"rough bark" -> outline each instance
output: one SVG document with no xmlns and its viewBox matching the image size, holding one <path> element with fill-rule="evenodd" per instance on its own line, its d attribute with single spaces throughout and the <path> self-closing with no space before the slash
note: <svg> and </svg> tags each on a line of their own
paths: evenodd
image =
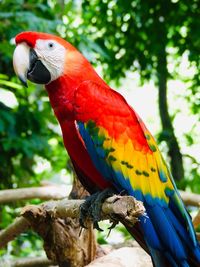
<svg viewBox="0 0 200 267">
<path fill-rule="evenodd" d="M 0 232 L 0 247 L 4 246 L 22 232 L 31 227 L 44 239 L 44 247 L 48 257 L 51 261 L 56 262 L 61 266 L 77 266 L 81 267 L 84 266 L 93 260 L 96 256 L 96 251 L 97 247 L 93 229 L 91 223 L 88 221 L 88 230 L 83 229 L 80 234 L 80 228 L 78 220 L 79 214 L 79 209 L 80 205 L 85 200 L 70 200 L 65 199 L 58 201 L 50 201 L 37 206 L 28 206 L 22 210 L 22 217 L 18 218 L 15 222 L 6 229 Z M 102 214 L 102 218 L 108 218 L 110 214 L 115 214 L 122 218 L 126 219 L 127 222 L 132 224 L 137 221 L 137 217 L 144 213 L 144 209 L 140 202 L 129 196 L 114 196 L 107 199 L 103 205 Z M 112 267 L 117 265 L 112 265 L 115 261 L 115 257 L 111 256 L 102 261 L 93 262 L 96 264 L 89 267 L 102 266 Z M 141 266 L 139 265 L 130 265 L 137 262 L 137 256 L 133 263 L 126 265 L 126 261 L 123 260 L 123 255 L 118 258 L 118 266 L 124 267 Z M 200 212 L 194 220 L 195 227 L 199 225 Z M 81 195 L 84 196 L 84 190 L 81 188 Z M 77 194 L 73 189 L 73 197 Z M 103 254 L 99 247 L 100 254 Z M 128 252 L 126 257 L 128 257 Z"/>
<path fill-rule="evenodd" d="M 95 235 L 92 224 L 91 222 L 87 221 L 87 229 L 81 230 L 79 222 L 79 207 L 75 204 L 73 208 L 68 209 L 69 214 L 66 217 L 66 210 L 68 206 L 66 202 L 72 202 L 75 200 L 64 200 L 60 201 L 60 205 L 56 202 L 49 202 L 42 204 L 41 209 L 33 208 L 32 210 L 26 209 L 23 212 L 23 216 L 27 218 L 30 223 L 31 221 L 31 227 L 44 239 L 44 247 L 47 257 L 54 262 L 57 262 L 60 267 L 80 267 L 84 266 L 93 260 L 96 255 L 96 247 L 97 247 Z M 87 196 L 88 192 L 83 189 L 78 180 L 75 177 L 72 191 L 69 196 L 69 198 L 81 199 Z M 79 204 L 83 202 L 83 200 L 77 200 Z"/>
<path fill-rule="evenodd" d="M 24 208 L 21 213 L 22 218 L 18 218 L 12 225 L 0 232 L 0 247 L 4 246 L 17 235 L 18 235 L 26 229 L 30 227 L 41 236 L 44 241 L 44 248 L 49 259 L 59 264 L 59 266 L 69 266 L 73 267 L 80 266 L 78 267 L 84 266 L 93 260 L 96 255 L 96 240 L 91 222 L 88 222 L 87 227 L 89 229 L 83 229 L 81 231 L 78 219 L 79 217 L 79 210 L 80 204 L 84 202 L 84 200 L 70 200 L 64 199 L 59 201 L 50 201 L 38 206 L 31 205 Z M 144 209 L 142 203 L 129 196 L 113 196 L 105 201 L 102 208 L 102 218 L 108 219 L 110 214 L 114 214 L 124 219 L 128 223 L 132 225 L 136 222 L 138 217 L 144 213 Z"/>
<path fill-rule="evenodd" d="M 88 220 L 87 229 L 80 229 L 78 218 L 79 216 L 79 207 L 83 200 L 62 200 L 60 201 L 49 202 L 38 207 L 36 206 L 30 206 L 23 210 L 22 215 L 28 220 L 32 228 L 44 239 L 44 248 L 48 258 L 58 263 L 59 266 L 65 266 L 78 267 L 84 266 L 93 260 L 96 255 L 96 241 L 92 224 Z M 141 215 L 144 211 L 144 209 L 140 202 L 134 205 L 135 201 L 132 197 L 126 197 L 116 196 L 106 200 L 102 208 L 105 218 L 108 218 L 108 214 L 117 214 L 126 218 L 129 222 L 133 223 L 137 220 L 137 216 Z"/>
<path fill-rule="evenodd" d="M 75 218 L 79 218 L 79 209 L 80 205 L 85 201 L 83 200 L 72 200 L 64 199 L 60 201 L 50 201 L 40 205 L 29 205 L 24 208 L 21 213 L 21 217 L 17 218 L 14 223 L 9 226 L 5 229 L 0 232 L 0 243 L 2 248 L 4 236 L 5 231 L 10 238 L 8 242 L 13 239 L 18 235 L 31 226 L 38 227 L 40 223 L 48 219 L 55 219 L 53 218 L 65 219 L 66 217 Z M 137 221 L 137 217 L 144 213 L 144 209 L 142 203 L 129 196 L 119 196 L 115 195 L 115 196 L 108 198 L 104 203 L 102 207 L 102 220 L 109 218 L 109 214 L 115 214 L 122 218 L 126 219 L 129 223 L 133 223 Z"/>
<path fill-rule="evenodd" d="M 76 198 L 79 200 L 63 199 L 59 201 L 50 201 L 37 206 L 28 206 L 23 209 L 21 213 L 21 217 L 17 218 L 15 222 L 7 228 L 0 232 L 0 247 L 4 246 L 18 235 L 26 230 L 30 227 L 42 237 L 44 241 L 44 248 L 48 257 L 51 261 L 59 264 L 59 266 L 81 267 L 86 265 L 90 262 L 94 260 L 97 254 L 105 254 L 101 248 L 97 246 L 95 236 L 91 222 L 87 222 L 88 230 L 80 229 L 79 220 L 79 205 L 85 201 L 80 199 L 84 197 L 88 194 L 76 179 L 73 188 L 69 198 Z M 108 219 L 110 214 L 114 214 L 124 219 L 127 223 L 132 225 L 137 221 L 137 217 L 144 213 L 144 209 L 141 203 L 129 196 L 113 196 L 105 201 L 102 208 L 102 219 Z M 47 198 L 55 195 L 51 193 L 53 187 L 57 195 L 59 187 L 49 186 L 46 188 L 34 188 L 33 191 L 26 189 L 15 190 L 12 198 L 12 189 L 7 196 L 7 189 L 0 195 L 0 201 L 13 201 L 27 198 L 43 197 Z M 93 263 L 89 267 L 101 266 L 105 266 L 109 267 L 116 266 L 116 258 L 119 266 L 123 267 L 144 266 L 139 264 L 137 256 L 132 263 L 123 259 L 124 255 L 120 255 L 120 251 L 117 258 L 112 256 Z M 180 192 L 187 205 L 193 205 L 198 206 L 200 201 L 199 195 L 190 193 Z M 47 266 L 47 261 L 37 265 L 33 262 L 24 259 L 24 263 L 13 262 L 11 266 Z M 200 213 L 194 220 L 196 228 L 199 224 L 199 219 Z M 15 196 L 19 193 L 21 198 Z M 127 259 L 129 253 L 127 251 L 126 257 Z M 30 264 L 31 265 L 18 265 L 21 264 Z M 65 194 L 63 191 L 60 196 Z M 138 265 L 133 265 L 135 262 Z"/>
</svg>

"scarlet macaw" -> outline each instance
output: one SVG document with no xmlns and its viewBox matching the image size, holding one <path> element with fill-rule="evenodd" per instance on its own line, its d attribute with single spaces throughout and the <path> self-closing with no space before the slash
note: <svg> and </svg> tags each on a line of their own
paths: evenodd
<svg viewBox="0 0 200 267">
<path fill-rule="evenodd" d="M 52 107 L 61 127 L 65 146 L 72 160 L 75 169 L 83 185 L 92 193 L 111 187 L 119 192 L 124 191 L 128 194 L 143 202 L 148 216 L 141 216 L 139 222 L 130 229 L 138 241 L 150 254 L 155 267 L 179 267 L 200 266 L 200 249 L 190 217 L 184 206 L 172 177 L 154 139 L 139 117 L 120 94 L 110 88 L 98 75 L 83 55 L 69 43 L 59 37 L 44 33 L 32 32 L 24 32 L 16 35 L 16 47 L 13 59 L 15 72 L 26 86 L 27 79 L 35 83 L 44 84 L 49 96 Z"/>
</svg>

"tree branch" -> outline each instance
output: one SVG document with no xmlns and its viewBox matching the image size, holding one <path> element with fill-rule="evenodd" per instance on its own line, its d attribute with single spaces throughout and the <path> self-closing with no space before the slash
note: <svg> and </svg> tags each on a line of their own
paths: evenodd
<svg viewBox="0 0 200 267">
<path fill-rule="evenodd" d="M 179 191 L 185 205 L 188 206 L 193 206 L 200 207 L 200 194 L 190 193 L 192 192 L 181 191 L 181 190 Z"/>
<path fill-rule="evenodd" d="M 0 248 L 6 246 L 7 243 L 12 240 L 18 235 L 26 230 L 31 226 L 34 230 L 39 229 L 39 231 L 44 231 L 47 227 L 48 218 L 57 218 L 64 219 L 68 217 L 75 218 L 79 218 L 79 212 L 80 206 L 85 200 L 72 200 L 64 199 L 59 201 L 50 201 L 37 206 L 35 205 L 29 205 L 22 209 L 20 217 L 15 220 L 12 224 L 5 229 L 0 232 Z M 137 220 L 137 218 L 145 212 L 144 208 L 141 202 L 136 200 L 132 197 L 128 196 L 119 196 L 115 195 L 115 196 L 108 198 L 104 203 L 102 207 L 102 219 L 108 219 L 109 215 L 113 214 L 125 220 L 129 223 L 134 224 Z M 43 223 L 44 223 L 44 227 L 38 227 Z"/>
<path fill-rule="evenodd" d="M 8 242 L 13 240 L 14 239 L 19 235 L 28 229 L 30 226 L 28 222 L 25 218 L 21 217 L 17 218 L 16 218 L 14 222 L 11 224 L 5 229 L 0 231 L 0 248 L 4 247 Z"/>
<path fill-rule="evenodd" d="M 68 234 L 69 230 L 68 226 L 72 222 L 70 218 L 76 218 L 77 230 L 80 228 L 78 221 L 80 205 L 85 201 L 83 200 L 73 200 L 63 199 L 58 201 L 49 201 L 40 205 L 30 205 L 23 208 L 19 217 L 14 221 L 15 222 L 0 232 L 0 247 L 5 246 L 10 241 L 30 227 L 42 237 L 44 241 L 44 247 L 48 257 L 55 262 L 62 262 L 62 260 L 72 256 L 69 252 L 71 245 L 74 252 L 74 246 L 79 235 L 75 236 Z M 115 196 L 108 198 L 104 203 L 102 207 L 102 219 L 107 219 L 114 214 L 117 218 L 121 218 L 128 224 L 132 225 L 138 220 L 137 218 L 145 212 L 144 208 L 141 202 L 130 196 L 119 196 L 115 195 Z M 199 195 L 189 193 L 182 193 L 182 195 L 188 204 L 198 205 L 199 201 L 198 202 Z M 194 222 L 196 226 L 199 224 L 199 213 Z M 81 252 L 80 259 L 81 259 L 85 252 Z M 25 265 L 10 265 L 13 266 L 27 266 Z M 88 227 L 92 229 L 91 222 Z M 69 255 L 64 254 L 66 250 Z M 89 267 L 94 267 L 98 265 L 92 265 Z M 79 251 L 80 247 L 77 247 L 77 251 Z M 108 258 L 108 264 L 111 262 Z M 75 221 L 71 224 L 75 225 Z M 193 200 L 191 201 L 191 195 Z M 84 232 L 88 233 L 88 230 Z M 58 265 L 62 267 L 62 264 Z M 40 266 L 39 264 L 34 266 Z"/>
<path fill-rule="evenodd" d="M 67 197 L 67 193 L 66 186 L 54 185 L 51 185 L 47 186 L 38 187 L 26 188 L 17 189 L 1 190 L 0 193 L 0 204 L 2 204 L 23 200 L 38 198 L 42 200 L 52 200 L 50 199 L 58 200 L 62 199 L 66 197 Z M 179 193 L 180 192 L 182 198 L 185 205 L 198 206 L 200 205 L 200 195 L 198 194 L 182 191 L 180 189 Z"/>
<path fill-rule="evenodd" d="M 0 193 L 0 203 L 2 203 L 19 200 L 31 198 L 38 198 L 43 199 L 54 198 L 63 198 L 66 194 L 62 186 L 47 186 L 45 187 L 40 187 L 19 189 L 3 190 Z M 80 204 L 82 204 L 84 200 L 70 200 L 64 199 L 60 201 L 50 201 L 43 204 L 39 206 L 28 206 L 23 209 L 22 214 L 26 209 L 26 212 L 31 208 L 39 210 L 42 206 L 43 211 L 45 209 L 51 216 L 63 218 L 69 217 L 73 218 L 77 218 L 79 215 L 79 210 Z M 12 240 L 21 233 L 25 231 L 29 228 L 29 223 L 23 216 L 16 219 L 16 221 L 5 229 L 0 232 L 0 247 L 5 246 L 8 242 Z M 107 199 L 103 206 L 103 212 L 108 215 L 113 213 L 118 214 L 123 217 L 127 212 L 127 208 L 125 207 L 129 201 L 129 198 L 134 199 L 131 197 L 124 196 L 120 198 L 120 204 L 118 207 L 119 201 L 113 203 L 109 203 L 110 200 L 113 201 L 112 198 Z M 200 200 L 200 195 L 197 194 L 180 191 L 182 199 L 186 205 L 199 206 Z M 199 225 L 199 215 L 197 219 L 195 219 L 195 225 L 197 225 L 197 220 Z M 124 214 L 121 212 L 124 211 Z"/>
<path fill-rule="evenodd" d="M 67 193 L 66 186 L 52 185 L 48 186 L 38 187 L 25 188 L 15 189 L 1 190 L 0 193 L 0 204 L 1 204 L 23 200 L 38 198 L 42 200 L 48 200 L 53 199 L 58 200 L 63 198 L 67 196 Z"/>
</svg>

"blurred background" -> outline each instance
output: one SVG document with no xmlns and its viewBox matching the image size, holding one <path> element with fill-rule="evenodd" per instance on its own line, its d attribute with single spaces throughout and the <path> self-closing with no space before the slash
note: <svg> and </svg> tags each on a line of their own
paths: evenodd
<svg viewBox="0 0 200 267">
<path fill-rule="evenodd" d="M 200 193 L 200 78 L 199 74 L 200 54 L 200 0 L 194 0 L 94 0 L 52 0 L 46 1 L 0 0 L 0 189 L 31 187 L 40 185 L 45 182 L 64 184 L 69 192 L 72 181 L 68 157 L 63 145 L 60 129 L 51 109 L 46 92 L 43 87 L 29 83 L 29 88 L 24 88 L 15 76 L 12 64 L 12 55 L 15 47 L 14 40 L 15 35 L 23 31 L 31 30 L 57 34 L 66 39 L 78 48 L 94 66 L 99 74 L 114 88 L 124 95 L 127 100 L 142 118 L 155 137 L 164 156 L 180 189 Z M 8 245 L 7 249 L 0 250 L 0 257 L 7 258 L 37 255 L 42 255 L 42 241 L 31 231 L 19 237 Z M 23 202 L 0 206 L 0 229 L 5 228 L 15 217 L 20 207 L 27 203 Z M 119 227 L 115 232 L 115 237 L 128 238 L 124 230 Z M 108 242 L 104 234 L 99 234 L 99 242 Z M 30 202 L 35 204 L 41 201 L 36 199 Z"/>
</svg>

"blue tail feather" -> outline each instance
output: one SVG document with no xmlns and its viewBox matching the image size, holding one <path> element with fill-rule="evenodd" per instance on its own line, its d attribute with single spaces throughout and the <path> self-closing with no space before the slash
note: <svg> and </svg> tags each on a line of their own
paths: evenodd
<svg viewBox="0 0 200 267">
<path fill-rule="evenodd" d="M 148 216 L 149 217 L 141 216 L 140 221 L 140 226 L 145 237 L 145 240 L 152 257 L 155 267 L 195 267 L 200 266 L 200 250 L 199 246 L 195 246 L 187 230 L 184 225 L 180 223 L 180 222 L 169 208 L 165 208 L 158 205 L 151 206 L 145 205 Z M 194 264 L 188 259 L 191 254 L 195 257 Z M 165 264 L 164 262 L 168 262 Z"/>
</svg>

